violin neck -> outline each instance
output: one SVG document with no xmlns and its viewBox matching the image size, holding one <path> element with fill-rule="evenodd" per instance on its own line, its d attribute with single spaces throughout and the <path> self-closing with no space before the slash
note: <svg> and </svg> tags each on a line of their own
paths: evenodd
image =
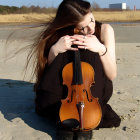
<svg viewBox="0 0 140 140">
<path fill-rule="evenodd" d="M 82 73 L 81 69 L 80 54 L 79 49 L 78 51 L 74 51 L 73 64 L 73 80 L 72 84 L 74 85 L 78 85 L 83 84 Z M 74 48 L 77 48 L 77 45 L 73 45 Z"/>
</svg>

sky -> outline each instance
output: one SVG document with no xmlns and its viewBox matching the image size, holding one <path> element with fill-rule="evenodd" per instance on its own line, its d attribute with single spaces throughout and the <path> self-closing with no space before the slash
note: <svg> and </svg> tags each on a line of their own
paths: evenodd
<svg viewBox="0 0 140 140">
<path fill-rule="evenodd" d="M 38 5 L 42 7 L 48 7 L 52 6 L 54 7 L 58 7 L 58 5 L 63 1 L 61 0 L 0 0 L 0 5 L 4 5 L 13 6 L 21 7 L 22 5 L 29 6 L 33 5 L 37 6 Z M 132 10 L 135 4 L 136 6 L 136 8 L 140 9 L 140 0 L 86 0 L 88 1 L 92 4 L 94 2 L 98 3 L 101 8 L 108 8 L 109 6 L 109 4 L 118 3 L 126 3 L 128 7 L 129 6 Z"/>
</svg>

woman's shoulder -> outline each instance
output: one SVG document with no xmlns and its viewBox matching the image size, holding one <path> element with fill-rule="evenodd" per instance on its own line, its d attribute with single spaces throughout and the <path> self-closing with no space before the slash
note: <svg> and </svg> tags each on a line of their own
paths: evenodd
<svg viewBox="0 0 140 140">
<path fill-rule="evenodd" d="M 114 36 L 114 32 L 113 27 L 109 24 L 104 23 L 97 21 L 96 20 L 95 33 L 96 37 L 100 40 L 99 41 L 103 42 L 102 43 L 106 41 L 104 40 L 107 40 L 111 37 L 109 36 Z"/>
<path fill-rule="evenodd" d="M 112 31 L 114 31 L 112 26 L 110 24 L 102 23 L 101 28 L 101 32 Z"/>
<path fill-rule="evenodd" d="M 114 35 L 114 31 L 113 27 L 109 24 L 107 24 L 103 23 L 101 26 L 101 40 L 104 41 L 106 37 L 107 38 L 110 36 Z"/>
</svg>

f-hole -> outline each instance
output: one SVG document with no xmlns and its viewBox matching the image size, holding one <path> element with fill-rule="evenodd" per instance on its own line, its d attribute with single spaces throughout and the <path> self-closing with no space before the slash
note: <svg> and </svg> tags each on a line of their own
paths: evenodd
<svg viewBox="0 0 140 140">
<path fill-rule="evenodd" d="M 83 89 L 83 92 L 86 92 L 86 95 L 89 102 L 92 102 L 92 99 L 89 99 L 87 90 L 85 89 Z"/>
</svg>

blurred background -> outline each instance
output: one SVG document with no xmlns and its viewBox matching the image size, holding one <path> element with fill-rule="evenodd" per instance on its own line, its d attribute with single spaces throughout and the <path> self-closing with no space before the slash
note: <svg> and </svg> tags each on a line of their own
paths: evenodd
<svg viewBox="0 0 140 140">
<path fill-rule="evenodd" d="M 31 22 L 29 23 L 35 22 L 39 22 L 46 21 L 50 15 L 53 16 L 54 16 L 58 7 L 58 5 L 63 1 L 61 0 L 35 0 L 29 0 L 31 1 L 26 0 L 20 1 L 22 0 L 16 0 L 12 1 L 6 0 L 1 0 L 0 3 L 0 16 L 1 20 L 0 23 L 24 23 Z M 138 0 L 129 1 L 127 0 L 113 0 L 115 1 L 107 0 L 87 0 L 91 3 L 94 15 L 96 19 L 96 20 L 110 22 L 139 22 L 140 20 L 140 1 Z M 8 16 L 10 13 L 10 17 Z M 16 17 L 15 15 L 16 13 Z"/>
</svg>

